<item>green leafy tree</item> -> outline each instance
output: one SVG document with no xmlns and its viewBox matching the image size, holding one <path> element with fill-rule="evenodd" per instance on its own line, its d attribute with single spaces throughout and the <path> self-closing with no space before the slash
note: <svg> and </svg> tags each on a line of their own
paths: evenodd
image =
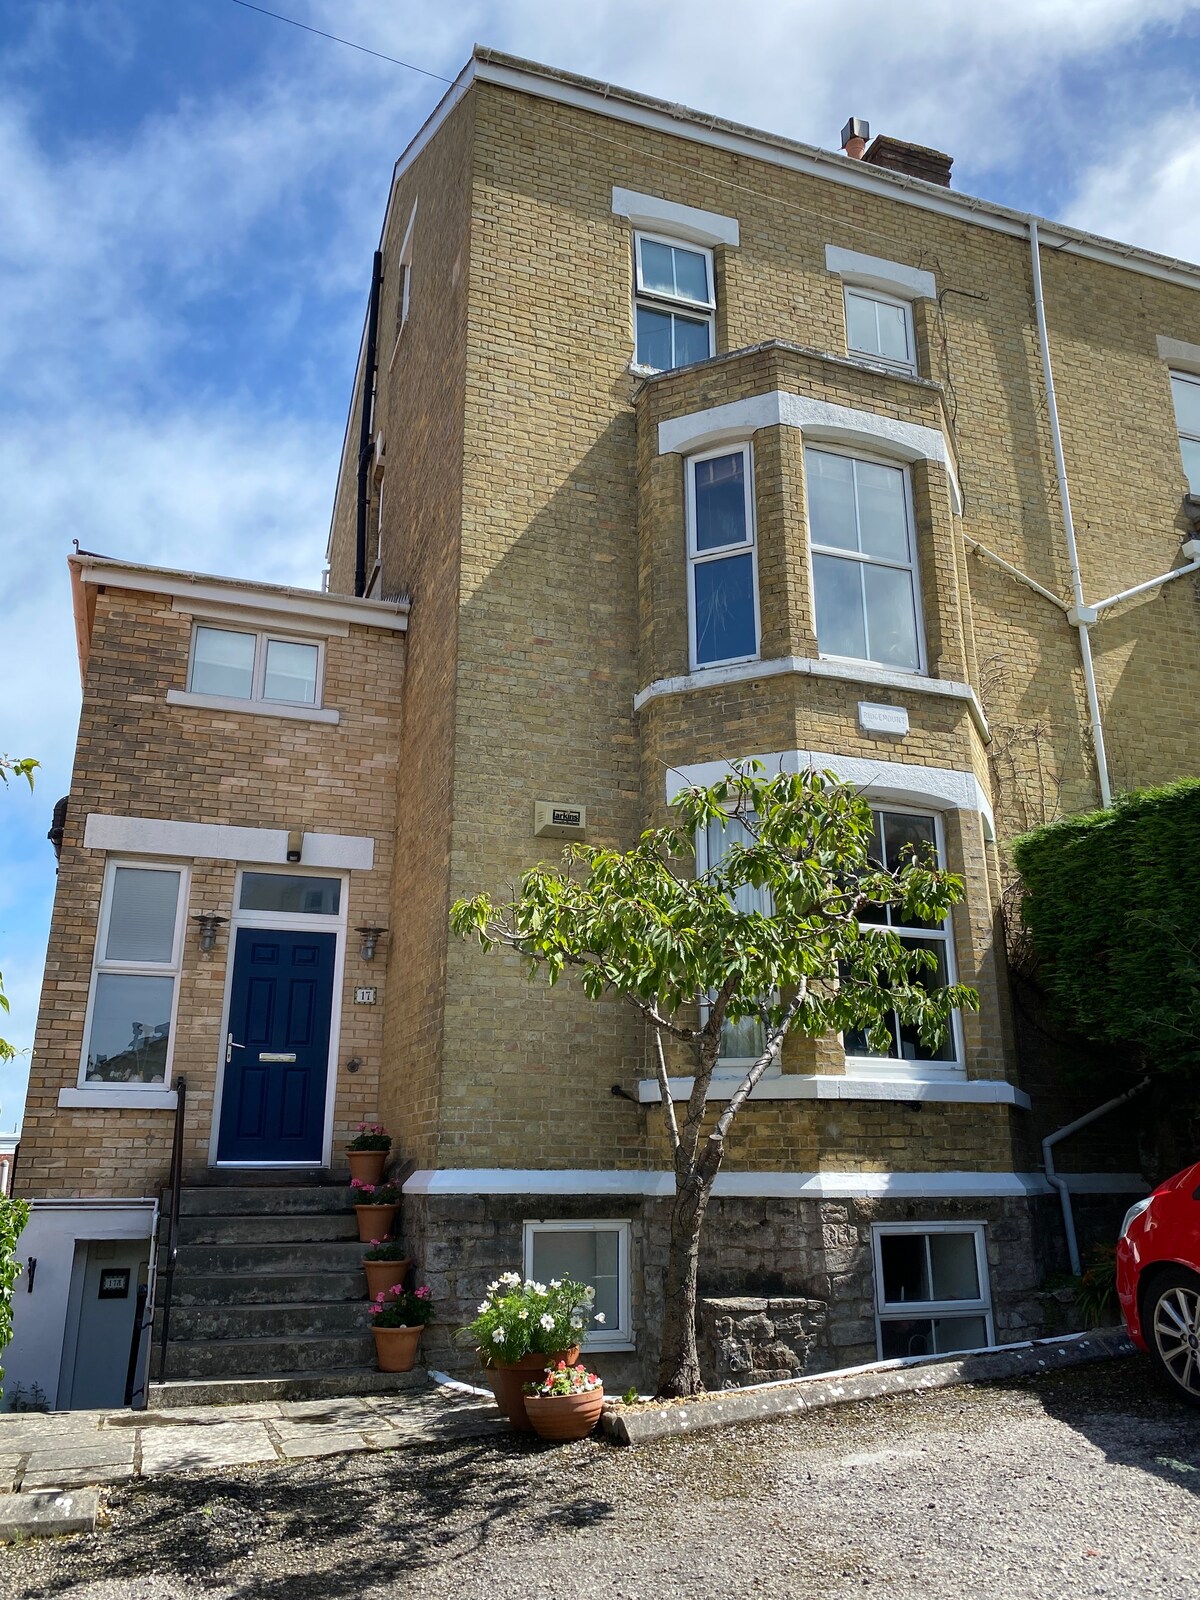
<svg viewBox="0 0 1200 1600">
<path fill-rule="evenodd" d="M 560 870 L 540 865 L 525 873 L 513 900 L 497 905 L 483 892 L 451 907 L 451 926 L 460 937 L 476 937 L 485 950 L 504 945 L 525 958 L 529 976 L 553 983 L 572 969 L 589 999 L 617 998 L 635 1008 L 650 1026 L 675 1175 L 659 1387 L 662 1396 L 686 1396 L 702 1389 L 695 1338 L 695 1306 L 701 1229 L 731 1126 L 764 1073 L 779 1061 L 786 1035 L 861 1030 L 874 1049 L 888 1050 L 894 1013 L 931 1047 L 941 1040 L 953 1009 L 978 1004 L 973 989 L 936 985 L 936 957 L 884 928 L 859 925 L 865 908 L 895 905 L 908 925 L 939 922 L 962 897 L 962 881 L 913 853 L 893 872 L 872 859 L 873 824 L 869 806 L 855 789 L 817 771 L 765 778 L 759 763 L 745 763 L 716 785 L 686 789 L 675 800 L 676 825 L 650 830 L 627 852 L 576 844 L 566 849 Z M 715 1118 L 705 1114 L 725 1024 L 753 1018 L 761 1023 L 764 1048 Z M 692 1052 L 695 1072 L 681 1121 L 672 1102 L 664 1040 L 680 1041 Z M 707 871 L 693 869 L 697 833 L 739 822 L 738 838 Z M 750 886 L 764 910 L 738 910 Z"/>
<path fill-rule="evenodd" d="M 29 1208 L 25 1201 L 0 1195 L 0 1354 L 11 1341 L 13 1328 L 13 1299 L 16 1281 L 21 1271 L 15 1252 L 18 1239 L 28 1220 Z M 4 1368 L 0 1365 L 0 1385 L 4 1376 Z"/>
</svg>

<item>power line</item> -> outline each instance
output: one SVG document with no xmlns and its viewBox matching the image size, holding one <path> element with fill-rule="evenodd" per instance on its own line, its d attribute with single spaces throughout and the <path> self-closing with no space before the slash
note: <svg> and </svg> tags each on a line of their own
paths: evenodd
<svg viewBox="0 0 1200 1600">
<path fill-rule="evenodd" d="M 257 5 L 251 4 L 249 0 L 231 0 L 235 4 L 283 22 L 328 40 L 338 43 L 444 83 L 451 84 L 455 81 L 429 70 L 331 34 Z"/>
</svg>

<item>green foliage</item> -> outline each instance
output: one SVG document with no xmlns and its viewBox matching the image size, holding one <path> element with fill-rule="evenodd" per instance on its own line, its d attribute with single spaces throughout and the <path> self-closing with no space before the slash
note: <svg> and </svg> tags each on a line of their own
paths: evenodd
<svg viewBox="0 0 1200 1600">
<path fill-rule="evenodd" d="M 347 1143 L 346 1149 L 353 1152 L 375 1152 L 391 1150 L 392 1139 L 382 1124 L 362 1122 L 358 1127 L 358 1131 Z"/>
<path fill-rule="evenodd" d="M 396 1284 L 386 1291 L 382 1291 L 366 1306 L 372 1327 L 384 1328 L 426 1326 L 434 1317 L 434 1303 L 430 1289 L 425 1284 L 412 1291 L 405 1290 L 402 1285 Z"/>
<path fill-rule="evenodd" d="M 28 1220 L 29 1208 L 27 1202 L 0 1195 L 0 1353 L 11 1340 L 13 1328 L 13 1299 L 16 1281 L 21 1269 L 15 1253 L 18 1239 Z M 0 1382 L 5 1374 L 0 1366 Z"/>
<path fill-rule="evenodd" d="M 1114 1247 L 1101 1245 L 1094 1248 L 1078 1282 L 1075 1295 L 1076 1303 L 1086 1327 L 1108 1326 L 1120 1321 L 1116 1281 L 1116 1255 Z"/>
<path fill-rule="evenodd" d="M 1200 779 L 1125 795 L 1110 809 L 1068 819 L 1024 835 L 1013 843 L 1013 856 L 1024 883 L 1022 914 L 1037 960 L 1037 979 L 1063 1018 L 1076 1032 L 1098 1043 L 1130 1049 L 1142 1068 L 1196 1072 L 1200 1067 L 1200 849 Z"/>
<path fill-rule="evenodd" d="M 484 1360 L 494 1359 L 508 1364 L 529 1353 L 558 1354 L 578 1344 L 593 1310 L 594 1290 L 570 1279 L 552 1281 L 548 1286 L 531 1280 L 522 1281 L 516 1273 L 504 1273 L 488 1287 L 487 1298 L 480 1305 L 473 1321 L 461 1331 L 460 1339 L 475 1346 Z M 603 1323 L 602 1314 L 594 1319 Z"/>
<path fill-rule="evenodd" d="M 363 1260 L 368 1261 L 395 1261 L 407 1259 L 405 1247 L 400 1241 L 388 1239 L 373 1240 L 370 1247 L 363 1254 Z"/>
<path fill-rule="evenodd" d="M 578 844 L 567 848 L 562 870 L 539 865 L 523 875 L 517 900 L 497 907 L 485 893 L 454 903 L 450 920 L 456 934 L 477 937 L 485 950 L 502 941 L 526 957 L 531 977 L 542 972 L 552 985 L 571 966 L 591 999 L 617 994 L 682 1038 L 716 1040 L 723 1022 L 759 1016 L 769 1032 L 864 1030 L 872 1047 L 886 1050 L 893 1010 L 932 1047 L 941 1040 L 953 1009 L 977 1005 L 975 993 L 964 986 L 932 988 L 927 977 L 937 958 L 885 929 L 862 929 L 857 918 L 868 905 L 895 905 L 909 925 L 941 921 L 962 895 L 962 880 L 915 856 L 893 873 L 868 859 L 873 836 L 870 808 L 857 791 L 828 774 L 809 772 L 763 779 L 758 763 L 748 763 L 712 787 L 686 789 L 675 801 L 679 827 L 648 830 L 634 848 L 624 852 Z M 697 831 L 731 815 L 743 823 L 750 842 L 732 845 L 719 863 L 696 875 L 689 869 Z M 746 885 L 769 891 L 771 913 L 738 911 L 737 892 Z M 674 1022 L 683 1007 L 708 1002 L 708 1023 L 693 1029 Z"/>
</svg>

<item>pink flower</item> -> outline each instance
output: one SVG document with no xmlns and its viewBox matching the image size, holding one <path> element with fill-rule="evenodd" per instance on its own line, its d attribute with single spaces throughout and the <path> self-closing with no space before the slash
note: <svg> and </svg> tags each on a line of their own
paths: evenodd
<svg viewBox="0 0 1200 1600">
<path fill-rule="evenodd" d="M 415 1296 L 422 1299 L 431 1298 L 431 1291 L 428 1287 L 423 1285 L 415 1290 Z"/>
<path fill-rule="evenodd" d="M 378 1305 L 382 1305 L 386 1296 L 382 1290 L 376 1297 L 376 1302 Z"/>
</svg>

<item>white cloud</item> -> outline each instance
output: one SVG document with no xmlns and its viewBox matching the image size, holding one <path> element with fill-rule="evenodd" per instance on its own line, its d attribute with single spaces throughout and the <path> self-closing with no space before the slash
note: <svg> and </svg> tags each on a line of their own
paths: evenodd
<svg viewBox="0 0 1200 1600">
<path fill-rule="evenodd" d="M 1064 218 L 1074 225 L 1115 239 L 1136 241 L 1141 246 L 1192 262 L 1200 261 L 1200 220 L 1195 205 L 1200 186 L 1200 134 L 1194 108 L 1171 110 L 1133 136 L 1124 136 L 1099 151 L 1094 164 L 1085 172 Z"/>
</svg>

